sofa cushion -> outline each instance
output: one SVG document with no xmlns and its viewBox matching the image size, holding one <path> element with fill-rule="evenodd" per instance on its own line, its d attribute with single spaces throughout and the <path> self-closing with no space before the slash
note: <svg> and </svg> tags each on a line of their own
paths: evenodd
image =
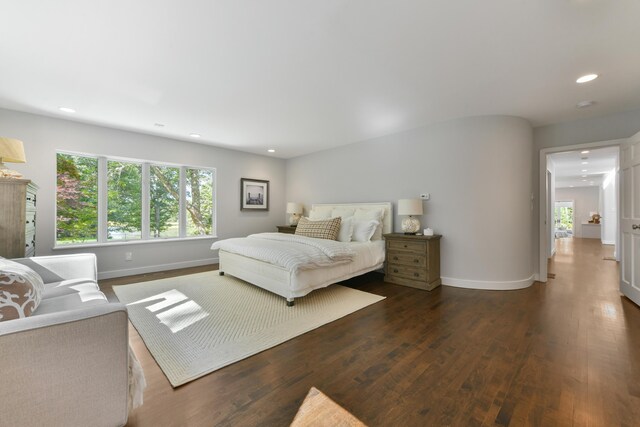
<svg viewBox="0 0 640 427">
<path fill-rule="evenodd" d="M 44 285 L 41 277 L 30 268 L 10 260 L 0 259 L 0 321 L 11 320 L 30 316 L 39 307 L 44 289 Z"/>
<path fill-rule="evenodd" d="M 43 299 L 83 292 L 94 291 L 98 291 L 99 287 L 95 281 L 88 279 L 73 279 L 69 280 L 65 280 L 51 283 L 45 283 L 44 288 Z"/>
<path fill-rule="evenodd" d="M 43 299 L 37 310 L 33 314 L 33 316 L 73 310 L 85 308 L 91 306 L 108 303 L 106 296 L 100 291 L 95 290 L 93 291 L 85 291 Z"/>
</svg>

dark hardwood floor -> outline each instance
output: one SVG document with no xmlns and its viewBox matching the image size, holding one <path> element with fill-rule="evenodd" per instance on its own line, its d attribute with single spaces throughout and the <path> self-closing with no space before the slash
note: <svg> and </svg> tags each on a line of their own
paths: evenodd
<svg viewBox="0 0 640 427">
<path fill-rule="evenodd" d="M 131 342 L 143 366 L 148 383 L 144 406 L 131 413 L 128 426 L 288 426 L 310 387 L 315 386 L 370 426 L 482 425 L 543 426 L 640 426 L 640 308 L 618 293 L 617 263 L 602 259 L 612 251 L 591 239 L 564 239 L 558 242 L 558 252 L 549 266 L 556 278 L 519 291 L 483 291 L 459 289 L 445 286 L 429 292 L 383 283 L 381 275 L 371 274 L 348 285 L 388 297 L 384 301 L 173 390 L 132 326 L 130 332 Z M 111 286 L 216 268 L 212 266 L 173 272 L 101 281 L 101 287 L 114 299 Z"/>
</svg>

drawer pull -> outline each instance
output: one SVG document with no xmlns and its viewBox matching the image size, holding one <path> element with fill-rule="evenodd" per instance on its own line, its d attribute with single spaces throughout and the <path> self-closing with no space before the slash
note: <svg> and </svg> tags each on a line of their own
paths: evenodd
<svg viewBox="0 0 640 427">
<path fill-rule="evenodd" d="M 407 244 L 404 244 L 404 248 L 407 248 L 408 247 Z"/>
<path fill-rule="evenodd" d="M 419 263 L 419 259 L 414 259 L 415 264 L 416 263 Z"/>
<path fill-rule="evenodd" d="M 393 257 L 394 260 L 398 260 L 398 257 L 396 256 Z"/>
<path fill-rule="evenodd" d="M 398 273 L 398 270 L 396 269 L 392 270 L 395 272 L 393 273 Z"/>
<path fill-rule="evenodd" d="M 419 273 L 414 273 L 415 278 L 416 277 L 419 277 L 420 276 Z"/>
</svg>

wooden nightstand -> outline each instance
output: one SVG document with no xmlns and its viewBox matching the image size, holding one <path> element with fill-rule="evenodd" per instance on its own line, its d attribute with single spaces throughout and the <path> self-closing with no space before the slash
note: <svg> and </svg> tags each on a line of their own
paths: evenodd
<svg viewBox="0 0 640 427">
<path fill-rule="evenodd" d="M 277 229 L 279 233 L 295 234 L 296 226 L 284 225 L 286 226 L 277 226 Z"/>
<path fill-rule="evenodd" d="M 441 284 L 440 273 L 440 243 L 441 235 L 427 236 L 406 235 L 399 233 L 384 234 L 386 243 L 385 278 L 386 282 L 428 290 L 432 290 Z"/>
</svg>

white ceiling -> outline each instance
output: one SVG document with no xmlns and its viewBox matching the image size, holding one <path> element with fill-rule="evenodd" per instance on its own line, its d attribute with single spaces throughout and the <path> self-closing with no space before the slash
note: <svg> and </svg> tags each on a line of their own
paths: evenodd
<svg viewBox="0 0 640 427">
<path fill-rule="evenodd" d="M 0 0 L 2 23 L 0 27 L 0 107 L 42 114 L 188 140 L 190 133 L 202 134 L 201 142 L 264 154 L 269 147 L 277 150 L 273 156 L 287 158 L 445 120 L 472 115 L 503 114 L 525 117 L 535 126 L 640 108 L 639 2 L 635 0 L 431 0 L 268 0 L 172 0 L 100 1 L 72 0 Z M 602 76 L 589 84 L 576 85 L 576 77 L 593 72 Z M 596 100 L 595 106 L 578 110 L 574 104 L 584 100 Z M 76 108 L 77 114 L 66 114 L 57 110 L 61 105 Z"/>
<path fill-rule="evenodd" d="M 609 147 L 607 148 L 589 150 L 589 153 L 583 153 L 580 151 L 575 151 L 551 154 L 549 157 L 552 161 L 555 167 L 556 179 L 556 188 L 573 187 L 597 186 L 602 184 L 605 176 L 617 167 L 619 151 L 618 147 Z M 587 165 L 582 163 L 587 161 Z"/>
</svg>

